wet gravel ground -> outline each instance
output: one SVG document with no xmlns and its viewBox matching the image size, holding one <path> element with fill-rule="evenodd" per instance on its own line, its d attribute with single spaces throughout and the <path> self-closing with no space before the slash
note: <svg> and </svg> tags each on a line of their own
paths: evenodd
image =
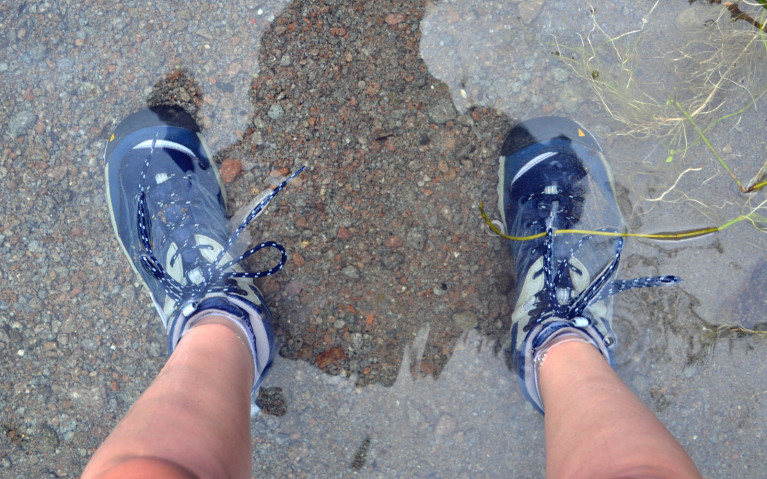
<svg viewBox="0 0 767 479">
<path fill-rule="evenodd" d="M 543 419 L 522 399 L 505 359 L 514 277 L 505 244 L 485 234 L 477 208 L 481 200 L 495 217 L 498 151 L 513 122 L 542 114 L 576 116 L 601 139 L 615 170 L 622 207 L 633 230 L 684 229 L 714 222 L 684 202 L 648 202 L 670 187 L 683 164 L 667 165 L 652 145 L 613 136 L 616 127 L 589 89 L 555 56 L 553 38 L 573 45 L 592 28 L 588 4 L 560 0 L 404 2 L 281 1 L 99 2 L 7 1 L 0 6 L 0 100 L 1 115 L 0 324 L 0 477 L 77 477 L 92 453 L 161 368 L 167 356 L 159 320 L 114 240 L 104 199 L 102 153 L 108 133 L 126 115 L 149 104 L 180 103 L 199 119 L 225 179 L 232 213 L 303 164 L 308 168 L 276 199 L 251 234 L 254 240 L 275 239 L 289 250 L 289 261 L 282 273 L 259 283 L 274 313 L 281 351 L 259 401 L 266 412 L 253 420 L 254 474 L 260 477 L 543 477 Z M 622 341 L 618 371 L 688 450 L 706 477 L 765 477 L 766 342 L 754 337 L 710 341 L 703 334 L 704 323 L 758 325 L 764 305 L 764 235 L 741 224 L 719 235 L 681 243 L 628 241 L 622 277 L 674 273 L 686 279 L 680 287 L 624 293 L 616 300 L 615 327 Z M 703 147 L 686 160 L 703 170 L 679 184 L 728 213 L 744 206 L 739 193 Z M 765 153 L 763 117 L 711 135 L 714 142 L 729 145 L 744 171 L 756 171 Z M 598 3 L 598 24 L 616 34 L 638 28 L 654 2 L 615 1 Z M 653 12 L 650 51 L 660 51 L 674 41 L 674 20 L 689 4 L 679 0 Z M 665 76 L 662 62 L 644 74 Z"/>
</svg>

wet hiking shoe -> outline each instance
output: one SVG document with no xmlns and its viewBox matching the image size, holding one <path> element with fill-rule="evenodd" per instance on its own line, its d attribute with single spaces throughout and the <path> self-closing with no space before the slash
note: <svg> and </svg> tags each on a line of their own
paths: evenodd
<svg viewBox="0 0 767 479">
<path fill-rule="evenodd" d="M 255 370 L 253 398 L 274 354 L 270 312 L 254 282 L 255 278 L 273 274 L 281 269 L 287 258 L 284 247 L 269 240 L 239 254 L 236 240 L 240 233 L 266 206 L 270 199 L 304 168 L 299 170 L 264 197 L 234 232 L 229 231 L 224 186 L 193 118 L 181 108 L 164 106 L 140 111 L 126 118 L 115 130 L 105 149 L 105 174 L 108 203 L 113 226 L 120 244 L 135 271 L 148 289 L 168 335 L 168 349 L 171 354 L 182 336 L 198 321 L 211 314 L 223 315 L 236 323 L 249 339 Z M 281 254 L 281 260 L 271 269 L 255 273 L 245 272 L 238 263 L 263 248 L 276 248 Z"/>
<path fill-rule="evenodd" d="M 535 362 L 555 338 L 563 338 L 567 335 L 594 344 L 612 365 L 617 341 L 612 329 L 612 295 L 627 289 L 677 283 L 679 278 L 672 276 L 642 278 L 629 281 L 610 280 L 617 274 L 623 238 L 588 234 L 556 234 L 557 230 L 574 229 L 604 232 L 625 232 L 626 228 L 617 204 L 611 171 L 596 139 L 586 130 L 572 120 L 555 117 L 543 117 L 521 123 L 508 134 L 501 151 L 498 188 L 499 206 L 507 235 L 518 237 L 531 236 L 543 233 L 541 238 L 509 242 L 517 276 L 518 291 L 512 318 L 512 363 L 519 377 L 520 385 L 527 398 L 542 412 L 543 406 L 538 389 Z"/>
</svg>

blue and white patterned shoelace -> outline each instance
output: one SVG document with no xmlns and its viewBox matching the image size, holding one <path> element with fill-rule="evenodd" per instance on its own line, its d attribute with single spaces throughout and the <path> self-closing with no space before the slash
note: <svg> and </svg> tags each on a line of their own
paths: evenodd
<svg viewBox="0 0 767 479">
<path fill-rule="evenodd" d="M 279 193 L 288 183 L 306 168 L 303 166 L 278 185 L 256 205 L 230 237 L 214 261 L 210 262 L 206 268 L 201 268 L 202 277 L 197 281 L 183 285 L 167 273 L 155 256 L 151 241 L 151 221 L 147 212 L 145 182 L 150 162 L 155 149 L 157 138 L 155 138 L 148 153 L 142 170 L 138 198 L 137 223 L 141 244 L 144 250 L 139 260 L 160 282 L 165 292 L 173 301 L 178 302 L 217 292 L 228 292 L 231 287 L 227 280 L 233 278 L 257 278 L 272 275 L 281 270 L 287 260 L 286 250 L 275 241 L 265 241 L 249 249 L 234 259 L 222 265 L 218 265 L 234 244 L 241 233 L 255 217 L 265 209 L 271 199 Z M 275 266 L 267 270 L 258 272 L 238 272 L 231 270 L 232 267 L 264 248 L 276 248 L 281 254 L 280 260 Z"/>
<path fill-rule="evenodd" d="M 584 241 L 590 239 L 594 235 L 585 235 L 570 252 L 568 258 L 557 260 L 554 267 L 553 250 L 553 230 L 548 227 L 544 243 L 543 267 L 544 275 L 544 288 L 541 293 L 545 295 L 543 299 L 544 303 L 549 305 L 550 316 L 555 316 L 562 319 L 572 321 L 582 316 L 585 309 L 591 304 L 605 299 L 616 294 L 629 289 L 661 286 L 675 284 L 683 281 L 678 276 L 670 275 L 637 278 L 632 280 L 616 280 L 607 282 L 617 269 L 619 263 L 623 245 L 623 238 L 618 237 L 616 251 L 610 263 L 589 285 L 579 293 L 577 297 L 565 304 L 561 304 L 557 299 L 556 289 L 557 279 L 569 274 L 569 268 L 573 267 L 568 261 L 582 245 Z"/>
</svg>

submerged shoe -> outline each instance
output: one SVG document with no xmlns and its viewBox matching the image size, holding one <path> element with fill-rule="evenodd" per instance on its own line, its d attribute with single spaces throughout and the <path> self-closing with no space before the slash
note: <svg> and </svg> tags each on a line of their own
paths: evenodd
<svg viewBox="0 0 767 479">
<path fill-rule="evenodd" d="M 617 341 L 612 329 L 612 295 L 627 289 L 677 283 L 680 279 L 674 276 L 642 278 L 629 281 L 609 281 L 617 274 L 623 239 L 619 236 L 604 236 L 592 234 L 557 234 L 558 230 L 582 230 L 611 233 L 625 233 L 626 228 L 616 200 L 612 175 L 596 139 L 586 130 L 572 120 L 555 117 L 543 117 L 521 123 L 508 134 L 501 151 L 498 188 L 499 206 L 507 235 L 515 237 L 543 235 L 537 238 L 510 242 L 517 278 L 518 289 L 512 320 L 512 362 L 525 396 L 543 413 L 543 406 L 538 389 L 535 361 L 553 340 L 568 335 L 593 344 L 612 365 Z"/>
<path fill-rule="evenodd" d="M 237 236 L 265 208 L 267 204 L 302 168 L 264 197 L 234 232 L 229 231 L 224 186 L 193 118 L 180 108 L 167 106 L 139 111 L 125 119 L 115 130 L 105 149 L 105 174 L 108 203 L 113 226 L 120 244 L 132 266 L 147 288 L 168 334 L 168 351 L 172 353 L 180 339 L 197 321 L 212 314 L 222 315 L 235 322 L 249 339 L 255 371 L 252 393 L 254 399 L 274 354 L 270 312 L 253 279 L 273 274 L 282 268 L 287 257 L 283 247 L 269 240 L 243 252 L 235 252 Z M 263 248 L 275 248 L 282 254 L 279 263 L 269 270 L 255 273 L 245 272 L 238 263 Z"/>
</svg>

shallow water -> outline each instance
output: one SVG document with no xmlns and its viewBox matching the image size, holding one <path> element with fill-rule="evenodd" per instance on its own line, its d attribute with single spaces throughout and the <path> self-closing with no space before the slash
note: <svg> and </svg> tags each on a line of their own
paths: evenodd
<svg viewBox="0 0 767 479">
<path fill-rule="evenodd" d="M 484 234 L 476 207 L 480 200 L 494 209 L 498 149 L 512 122 L 546 113 L 574 117 L 598 137 L 614 169 L 622 208 L 632 231 L 654 232 L 720 225 L 765 200 L 763 191 L 745 198 L 703 144 L 668 162 L 664 142 L 616 135 L 626 127 L 608 114 L 590 85 L 553 52 L 605 39 L 595 24 L 611 36 L 635 31 L 627 40 L 636 81 L 684 100 L 677 74 L 691 72 L 668 59 L 688 39 L 687 2 L 599 2 L 593 16 L 587 3 L 551 0 L 499 2 L 474 1 L 345 3 L 327 2 L 124 2 L 116 4 L 32 1 L 0 6 L 0 30 L 3 145 L 0 188 L 5 207 L 0 229 L 0 361 L 2 365 L 0 467 L 3 477 L 77 476 L 93 451 L 165 362 L 164 339 L 153 309 L 114 241 L 103 196 L 102 150 L 109 132 L 125 115 L 152 102 L 174 100 L 197 114 L 218 164 L 234 168 L 228 196 L 234 212 L 287 170 L 309 165 L 301 180 L 284 191 L 251 235 L 281 241 L 292 255 L 286 270 L 260 284 L 275 313 L 282 351 L 264 385 L 271 398 L 264 413 L 252 422 L 256 476 L 473 477 L 544 476 L 543 418 L 523 401 L 504 357 L 513 280 L 505 244 Z M 680 287 L 624 292 L 615 301 L 615 328 L 619 336 L 618 372 L 682 442 L 706 477 L 765 477 L 765 340 L 755 337 L 709 340 L 704 324 L 758 324 L 764 305 L 764 234 L 743 222 L 712 236 L 675 243 L 630 239 L 624 248 L 622 278 L 671 273 L 685 278 Z M 750 108 L 741 119 L 723 122 L 706 134 L 745 183 L 754 177 L 765 159 L 764 114 Z M 597 77 L 621 79 L 614 54 L 602 49 Z M 717 6 L 694 11 L 703 20 L 716 17 Z M 739 109 L 735 99 L 722 108 L 722 115 Z"/>
</svg>

